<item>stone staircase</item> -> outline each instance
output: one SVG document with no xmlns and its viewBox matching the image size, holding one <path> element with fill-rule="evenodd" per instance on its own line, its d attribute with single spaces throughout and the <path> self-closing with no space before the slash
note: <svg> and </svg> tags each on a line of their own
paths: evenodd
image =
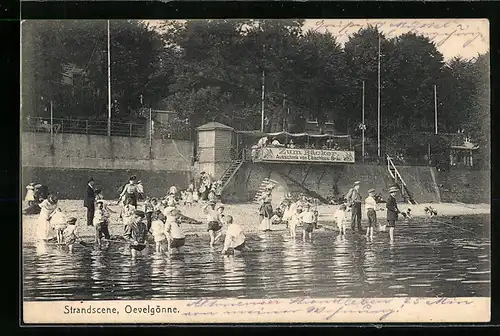
<svg viewBox="0 0 500 336">
<path fill-rule="evenodd" d="M 236 174 L 243 164 L 244 162 L 241 160 L 234 160 L 221 176 L 220 180 L 222 184 L 222 193 L 224 190 L 229 184 L 232 179 Z"/>
<path fill-rule="evenodd" d="M 267 186 L 272 183 L 273 184 L 278 184 L 278 182 L 274 180 L 269 178 L 265 178 L 261 183 L 257 192 L 254 198 L 254 203 L 259 203 L 259 199 Z"/>
</svg>

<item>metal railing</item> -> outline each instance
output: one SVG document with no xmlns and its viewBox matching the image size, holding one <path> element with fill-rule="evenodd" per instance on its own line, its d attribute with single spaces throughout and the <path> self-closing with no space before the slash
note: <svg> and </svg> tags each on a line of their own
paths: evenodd
<svg viewBox="0 0 500 336">
<path fill-rule="evenodd" d="M 26 117 L 22 123 L 22 128 L 23 132 L 45 132 L 50 133 L 52 128 L 54 134 L 64 133 L 98 135 L 108 135 L 108 125 L 107 121 L 97 120 L 74 119 L 60 118 L 53 118 L 51 126 L 50 118 L 32 117 Z M 137 123 L 131 123 L 111 122 L 111 136 L 138 137 L 146 137 L 148 126 L 146 123 L 141 124 Z"/>
</svg>

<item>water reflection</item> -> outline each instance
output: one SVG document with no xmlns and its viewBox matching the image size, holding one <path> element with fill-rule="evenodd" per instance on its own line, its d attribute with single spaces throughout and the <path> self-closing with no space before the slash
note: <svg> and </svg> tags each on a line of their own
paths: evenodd
<svg viewBox="0 0 500 336">
<path fill-rule="evenodd" d="M 372 241 L 362 235 L 353 235 L 349 231 L 345 237 L 331 231 L 315 231 L 312 242 L 304 242 L 299 234 L 296 239 L 290 238 L 288 231 L 278 231 L 248 235 L 248 245 L 253 251 L 235 256 L 224 256 L 220 254 L 221 245 L 210 250 L 206 237 L 189 237 L 184 254 L 157 254 L 152 246 L 133 258 L 127 247 L 119 243 L 106 245 L 100 248 L 77 245 L 71 254 L 65 246 L 48 245 L 23 247 L 25 298 L 30 300 L 91 299 L 148 299 L 210 297 L 268 298 L 307 295 L 315 297 L 404 296 L 487 296 L 490 292 L 490 251 L 487 230 L 489 217 L 468 218 L 453 221 L 454 226 L 465 226 L 477 234 L 472 234 L 427 221 L 402 223 L 397 228 L 394 244 L 390 245 L 387 233 L 377 232 Z"/>
</svg>

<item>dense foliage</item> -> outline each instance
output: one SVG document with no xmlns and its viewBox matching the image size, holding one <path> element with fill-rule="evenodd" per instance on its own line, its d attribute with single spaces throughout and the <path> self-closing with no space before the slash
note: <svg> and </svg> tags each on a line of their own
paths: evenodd
<svg viewBox="0 0 500 336">
<path fill-rule="evenodd" d="M 377 78 L 378 42 L 380 36 L 381 54 L 381 134 L 385 145 L 398 144 L 402 136 L 411 132 L 434 132 L 434 84 L 438 93 L 439 132 L 454 132 L 463 128 L 481 147 L 483 160 L 489 161 L 489 117 L 490 113 L 489 54 L 479 55 L 474 61 L 456 57 L 446 62 L 434 44 L 424 37 L 409 33 L 388 40 L 374 27 L 364 28 L 351 36 L 343 47 L 337 42 L 334 35 L 302 30 L 303 20 L 189 20 L 184 23 L 165 21 L 159 29 L 153 29 L 140 21 L 111 21 L 111 55 L 113 110 L 114 118 L 137 118 L 140 107 L 174 110 L 193 127 L 215 120 L 243 130 L 260 129 L 262 77 L 265 78 L 266 131 L 300 131 L 305 118 L 334 121 L 338 132 L 360 136 L 362 82 L 365 82 L 365 118 L 367 143 L 377 143 Z M 28 21 L 23 24 L 23 113 L 31 115 L 44 115 L 44 104 L 50 100 L 55 102 L 55 115 L 60 116 L 107 118 L 107 86 L 106 21 Z M 64 64 L 75 64 L 84 74 L 79 81 L 69 85 L 63 80 Z"/>
</svg>

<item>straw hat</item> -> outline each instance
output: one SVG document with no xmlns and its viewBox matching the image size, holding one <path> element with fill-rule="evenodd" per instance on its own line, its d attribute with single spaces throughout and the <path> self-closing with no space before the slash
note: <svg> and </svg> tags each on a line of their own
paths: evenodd
<svg viewBox="0 0 500 336">
<path fill-rule="evenodd" d="M 376 190 L 372 188 L 368 190 L 368 193 L 374 193 L 375 191 Z"/>
<path fill-rule="evenodd" d="M 389 189 L 389 193 L 398 192 L 399 192 L 399 189 L 396 187 L 390 187 Z"/>
<path fill-rule="evenodd" d="M 224 204 L 220 204 L 216 206 L 216 209 L 223 208 L 221 209 L 225 209 L 225 208 Z"/>
<path fill-rule="evenodd" d="M 359 185 L 362 183 L 359 181 L 355 181 L 354 184 L 354 186 Z"/>
</svg>

